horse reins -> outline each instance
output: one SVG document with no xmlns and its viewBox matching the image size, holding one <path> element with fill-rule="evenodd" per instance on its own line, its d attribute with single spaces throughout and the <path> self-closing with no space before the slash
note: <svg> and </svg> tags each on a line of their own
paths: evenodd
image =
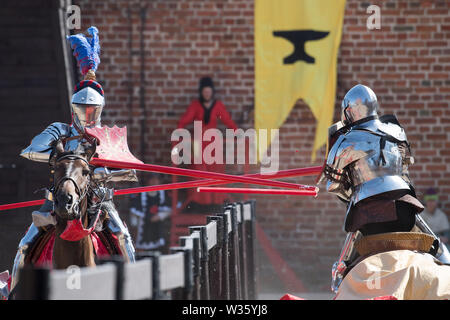
<svg viewBox="0 0 450 320">
<path fill-rule="evenodd" d="M 99 205 L 101 208 L 101 206 L 106 199 L 106 192 L 103 196 L 99 196 L 95 189 L 91 187 L 90 183 L 92 183 L 92 182 L 98 186 L 95 181 L 91 180 L 89 182 L 88 186 L 85 191 L 86 192 L 81 192 L 80 188 L 74 179 L 68 176 L 63 176 L 58 182 L 52 189 L 54 190 L 52 190 L 56 195 L 56 193 L 60 186 L 64 181 L 71 180 L 74 185 L 79 198 L 77 202 L 78 203 L 82 200 L 83 200 L 89 191 L 89 189 L 96 195 L 99 201 Z M 68 159 L 72 160 L 76 159 L 81 160 L 87 164 L 89 166 L 90 166 L 89 162 L 87 160 L 80 156 L 73 154 L 68 154 L 70 155 L 65 155 L 55 160 L 57 161 L 54 162 L 58 162 L 64 159 Z"/>
<path fill-rule="evenodd" d="M 76 202 L 78 203 L 87 195 L 89 188 L 89 183 L 88 186 L 83 193 L 82 192 L 76 181 L 71 177 L 66 175 L 67 176 L 62 177 L 56 184 L 53 189 L 54 193 L 56 194 L 60 187 L 62 183 L 69 180 L 70 181 L 74 184 L 77 193 L 79 197 L 78 201 Z M 81 160 L 87 164 L 89 167 L 89 163 L 87 160 L 80 156 L 73 154 L 68 154 L 70 155 L 65 155 L 55 160 L 56 163 L 64 159 L 77 160 Z"/>
</svg>

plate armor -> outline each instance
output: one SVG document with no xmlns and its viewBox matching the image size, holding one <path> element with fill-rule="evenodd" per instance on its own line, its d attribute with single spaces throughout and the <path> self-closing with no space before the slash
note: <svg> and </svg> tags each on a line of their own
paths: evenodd
<svg viewBox="0 0 450 320">
<path fill-rule="evenodd" d="M 372 196 L 386 192 L 400 189 L 411 190 L 410 180 L 408 174 L 408 165 L 413 161 L 409 152 L 409 147 L 404 130 L 398 125 L 391 123 L 383 123 L 376 118 L 351 127 L 349 131 L 339 137 L 329 152 L 326 164 L 327 184 L 327 191 L 335 194 L 352 205 L 356 204 L 360 201 Z"/>
<path fill-rule="evenodd" d="M 348 204 L 344 226 L 344 231 L 350 231 L 347 236 L 338 261 L 333 265 L 332 274 L 332 290 L 336 292 L 349 266 L 357 255 L 354 244 L 361 235 L 360 231 L 349 230 L 348 224 L 351 219 L 352 210 L 360 201 L 389 192 L 402 191 L 415 197 L 415 190 L 411 183 L 408 172 L 408 166 L 414 163 L 405 132 L 394 116 L 384 116 L 379 118 L 377 114 L 378 104 L 376 96 L 370 88 L 362 85 L 357 85 L 350 90 L 344 98 L 342 105 L 341 122 L 330 127 L 330 136 L 329 140 L 332 144 L 329 150 L 323 174 L 327 180 L 327 191 L 337 195 L 339 199 Z M 424 222 L 416 213 L 416 225 L 421 231 L 433 235 L 438 242 L 438 239 L 424 224 Z M 440 248 L 435 256 L 444 262 L 448 260 L 448 252 L 443 251 L 440 243 Z"/>
<path fill-rule="evenodd" d="M 49 126 L 40 134 L 36 136 L 28 147 L 24 149 L 20 155 L 31 160 L 41 162 L 48 162 L 52 148 L 52 143 L 60 138 L 67 138 L 80 135 L 74 126 L 62 123 L 54 123 Z M 51 192 L 47 190 L 46 197 L 46 201 L 40 209 L 32 212 L 32 223 L 27 232 L 20 242 L 14 263 L 12 275 L 14 281 L 18 271 L 18 267 L 22 264 L 26 251 L 36 238 L 39 233 L 39 228 L 51 224 L 56 224 L 55 217 L 50 214 L 53 209 L 53 201 Z M 106 202 L 112 202 L 113 189 L 105 187 L 107 182 L 126 181 L 137 181 L 136 170 L 121 169 L 123 170 L 114 170 L 102 167 L 94 168 L 92 178 L 99 187 L 95 190 L 97 194 L 106 194 Z M 118 213 L 112 203 L 108 205 L 108 214 L 110 218 L 108 225 L 109 230 L 118 236 L 124 238 L 124 246 L 128 260 L 133 262 L 135 261 L 134 254 L 135 251 L 130 234 L 127 228 L 120 218 Z M 80 141 L 76 139 L 67 141 L 65 147 L 65 151 L 75 151 Z"/>
<path fill-rule="evenodd" d="M 98 40 L 98 31 L 96 27 L 90 27 L 87 32 L 93 37 L 89 38 L 81 34 L 68 37 L 82 73 L 86 77 L 76 85 L 71 100 L 72 124 L 57 122 L 50 125 L 41 133 L 32 139 L 31 144 L 21 152 L 21 156 L 30 160 L 48 163 L 54 144 L 58 139 L 76 137 L 83 133 L 85 128 L 101 126 L 101 113 L 105 104 L 103 88 L 95 80 L 95 72 L 100 61 L 99 56 L 100 48 Z M 116 210 L 112 200 L 113 190 L 106 186 L 106 182 L 125 181 L 137 181 L 135 170 L 112 170 L 102 167 L 96 167 L 92 173 L 92 180 L 96 182 L 97 186 L 95 190 L 97 195 L 104 195 L 102 205 L 106 208 L 109 218 L 107 228 L 119 238 L 120 247 L 125 259 L 131 262 L 135 261 L 135 251 L 129 231 Z M 50 214 L 53 209 L 53 201 L 51 192 L 47 190 L 45 203 L 39 210 L 32 212 L 33 222 L 20 242 L 14 262 L 11 287 L 13 288 L 17 282 L 18 269 L 22 265 L 27 250 L 39 234 L 39 229 L 47 225 L 56 224 L 55 218 Z M 81 142 L 80 139 L 68 139 L 64 147 L 65 151 L 75 151 Z"/>
</svg>

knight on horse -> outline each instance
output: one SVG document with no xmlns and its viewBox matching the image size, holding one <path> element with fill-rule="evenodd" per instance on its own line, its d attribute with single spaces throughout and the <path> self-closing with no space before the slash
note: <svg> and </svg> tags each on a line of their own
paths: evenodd
<svg viewBox="0 0 450 320">
<path fill-rule="evenodd" d="M 375 299 L 383 296 L 398 299 L 450 299 L 450 257 L 446 249 L 420 216 L 423 206 L 418 200 L 408 172 L 408 166 L 414 162 L 405 132 L 394 115 L 377 116 L 379 105 L 375 94 L 369 87 L 359 84 L 348 91 L 342 102 L 341 121 L 329 129 L 329 150 L 322 177 L 327 178 L 327 191 L 334 194 L 347 205 L 344 227 L 347 236 L 338 261 L 332 267 L 332 290 L 337 294 L 335 299 Z M 414 270 L 421 271 L 414 274 Z"/>
<path fill-rule="evenodd" d="M 100 61 L 99 56 L 100 50 L 97 27 L 90 27 L 87 31 L 90 37 L 79 34 L 68 37 L 84 78 L 76 86 L 71 100 L 72 124 L 57 122 L 50 125 L 41 133 L 32 139 L 31 144 L 21 152 L 21 156 L 33 161 L 49 163 L 55 151 L 56 142 L 64 142 L 62 151 L 69 154 L 80 149 L 81 145 L 90 139 L 86 131 L 101 127 L 101 116 L 105 103 L 104 92 L 101 85 L 96 81 L 95 72 Z M 113 190 L 107 186 L 107 182 L 124 181 L 137 181 L 135 170 L 114 170 L 103 167 L 93 167 L 91 171 L 91 180 L 97 200 L 101 199 L 101 207 L 107 211 L 108 218 L 107 227 L 108 231 L 116 237 L 120 252 L 126 261 L 134 261 L 134 249 L 128 229 L 121 219 L 113 203 Z M 40 209 L 32 213 L 32 222 L 26 234 L 20 242 L 14 263 L 11 288 L 16 284 L 18 271 L 24 263 L 24 258 L 37 239 L 45 233 L 49 226 L 53 226 L 57 223 L 54 211 L 54 190 L 50 188 L 46 193 L 46 201 Z"/>
</svg>

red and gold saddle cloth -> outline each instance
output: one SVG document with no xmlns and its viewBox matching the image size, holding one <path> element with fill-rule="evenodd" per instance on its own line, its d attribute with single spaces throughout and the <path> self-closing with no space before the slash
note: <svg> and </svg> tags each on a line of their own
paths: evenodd
<svg viewBox="0 0 450 320">
<path fill-rule="evenodd" d="M 55 227 L 51 226 L 41 231 L 41 232 L 30 248 L 25 258 L 25 264 L 32 264 L 36 266 L 47 266 L 51 267 L 52 265 L 53 248 L 55 240 Z M 108 230 L 104 230 L 100 232 L 93 232 L 89 235 L 91 238 L 96 256 L 100 258 L 115 255 L 122 255 L 122 254 L 117 236 Z"/>
</svg>

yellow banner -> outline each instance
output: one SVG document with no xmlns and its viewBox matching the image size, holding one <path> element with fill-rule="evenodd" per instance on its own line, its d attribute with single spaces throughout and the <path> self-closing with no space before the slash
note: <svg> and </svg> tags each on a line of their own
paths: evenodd
<svg viewBox="0 0 450 320">
<path fill-rule="evenodd" d="M 312 153 L 312 161 L 315 160 L 317 150 L 327 142 L 328 128 L 332 123 L 334 110 L 337 72 L 337 56 L 340 43 L 345 6 L 345 0 L 255 0 L 255 129 L 279 129 L 284 122 L 298 99 L 303 99 L 309 106 L 316 120 L 316 133 Z M 259 155 L 266 150 L 259 150 Z"/>
</svg>

